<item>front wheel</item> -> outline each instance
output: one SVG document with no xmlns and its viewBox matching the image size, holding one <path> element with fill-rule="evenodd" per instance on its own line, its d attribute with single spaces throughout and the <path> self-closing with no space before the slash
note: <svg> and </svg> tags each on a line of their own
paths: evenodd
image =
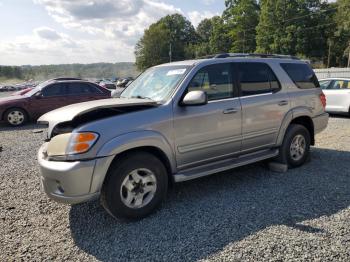
<svg viewBox="0 0 350 262">
<path fill-rule="evenodd" d="M 287 165 L 291 168 L 298 167 L 304 164 L 309 156 L 310 146 L 310 140 L 311 142 L 310 135 L 308 129 L 301 125 L 297 124 L 291 124 L 288 128 L 285 135 L 282 146 L 280 148 L 280 152 L 277 161 Z"/>
<path fill-rule="evenodd" d="M 116 218 L 129 219 L 140 219 L 152 213 L 160 204 L 166 195 L 168 184 L 168 178 L 166 169 L 163 164 L 158 158 L 151 154 L 146 152 L 138 152 L 125 155 L 119 159 L 117 156 L 108 173 L 101 192 L 101 202 L 104 207 L 110 214 Z"/>
<path fill-rule="evenodd" d="M 25 111 L 19 108 L 14 108 L 7 110 L 4 115 L 4 118 L 7 123 L 12 126 L 20 126 L 24 124 L 27 120 L 27 115 Z"/>
</svg>

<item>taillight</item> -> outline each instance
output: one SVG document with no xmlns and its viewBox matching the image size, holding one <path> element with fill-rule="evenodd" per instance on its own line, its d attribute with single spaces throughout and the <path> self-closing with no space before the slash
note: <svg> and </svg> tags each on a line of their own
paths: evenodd
<svg viewBox="0 0 350 262">
<path fill-rule="evenodd" d="M 320 97 L 320 100 L 324 108 L 326 107 L 326 95 L 325 97 L 324 93 L 321 93 L 319 97 Z"/>
</svg>

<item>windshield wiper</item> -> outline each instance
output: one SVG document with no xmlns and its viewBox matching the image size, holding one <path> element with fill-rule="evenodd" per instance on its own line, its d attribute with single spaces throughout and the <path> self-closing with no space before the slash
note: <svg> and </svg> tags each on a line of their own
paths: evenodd
<svg viewBox="0 0 350 262">
<path fill-rule="evenodd" d="M 131 96 L 130 98 L 144 99 L 146 99 L 154 101 L 153 99 L 145 96 L 138 95 L 136 96 Z"/>
</svg>

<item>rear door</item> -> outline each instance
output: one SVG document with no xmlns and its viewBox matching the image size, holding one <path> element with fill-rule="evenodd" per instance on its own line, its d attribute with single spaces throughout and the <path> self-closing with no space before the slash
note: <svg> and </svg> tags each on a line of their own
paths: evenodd
<svg viewBox="0 0 350 262">
<path fill-rule="evenodd" d="M 94 100 L 107 98 L 107 97 L 106 93 L 103 93 L 100 89 L 89 83 L 79 82 L 70 82 L 72 83 L 67 83 L 68 95 L 69 102 L 70 104 L 77 103 Z"/>
<path fill-rule="evenodd" d="M 266 63 L 260 62 L 246 62 L 242 63 L 235 63 L 235 69 L 238 77 L 237 81 L 240 88 L 240 99 L 242 107 L 242 153 L 261 149 L 273 146 L 276 142 L 280 126 L 284 117 L 289 110 L 290 106 L 288 95 L 286 92 L 281 90 L 281 86 L 276 76 L 270 67 Z"/>
<path fill-rule="evenodd" d="M 346 80 L 332 80 L 332 82 L 328 85 L 326 89 L 323 89 L 323 91 L 326 96 L 326 100 L 327 102 L 326 107 L 326 111 L 333 112 L 349 112 L 350 98 L 350 81 Z"/>
</svg>

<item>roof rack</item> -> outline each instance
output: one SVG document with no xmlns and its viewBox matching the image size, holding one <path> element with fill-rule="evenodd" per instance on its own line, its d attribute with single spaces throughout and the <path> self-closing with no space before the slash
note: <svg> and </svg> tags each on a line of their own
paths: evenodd
<svg viewBox="0 0 350 262">
<path fill-rule="evenodd" d="M 276 58 L 287 59 L 300 60 L 298 57 L 289 55 L 275 54 L 266 54 L 248 53 L 220 53 L 222 54 L 210 55 L 201 58 L 224 58 L 243 57 L 249 57 L 268 58 Z"/>
</svg>

